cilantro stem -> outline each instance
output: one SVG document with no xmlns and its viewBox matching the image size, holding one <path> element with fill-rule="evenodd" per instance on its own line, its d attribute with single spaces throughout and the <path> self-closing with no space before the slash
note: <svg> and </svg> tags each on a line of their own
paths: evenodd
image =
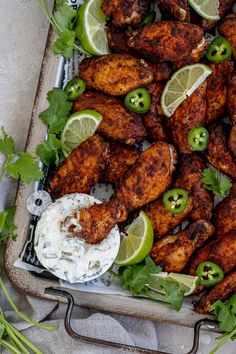
<svg viewBox="0 0 236 354">
<path fill-rule="evenodd" d="M 12 339 L 15 344 L 22 350 L 20 351 L 26 354 L 30 354 L 30 353 L 24 346 L 20 341 L 12 330 L 9 326 L 6 326 L 6 331 L 10 339 Z"/>
<path fill-rule="evenodd" d="M 57 33 L 61 33 L 62 32 L 54 18 L 54 17 L 50 10 L 48 6 L 48 4 L 46 0 L 38 0 L 40 6 L 42 11 L 54 29 Z"/>
<path fill-rule="evenodd" d="M 108 269 L 108 272 L 115 277 L 120 280 L 121 280 L 118 274 L 116 273 L 110 269 Z"/>
<path fill-rule="evenodd" d="M 214 349 L 209 352 L 209 354 L 213 354 L 217 352 L 223 345 L 224 347 L 224 344 L 236 334 L 236 325 L 233 330 L 229 333 L 225 333 L 225 334 L 218 337 L 217 340 L 219 340 L 223 338 L 224 336 L 224 338 Z"/>
<path fill-rule="evenodd" d="M 11 344 L 6 341 L 2 339 L 0 339 L 0 345 L 1 345 L 7 349 L 12 353 L 17 354 L 21 354 L 21 352 Z"/>
<path fill-rule="evenodd" d="M 85 55 L 90 57 L 91 55 L 82 48 L 81 46 L 74 43 L 73 48 L 74 46 L 74 49 L 78 50 L 80 53 L 85 54 Z"/>
</svg>

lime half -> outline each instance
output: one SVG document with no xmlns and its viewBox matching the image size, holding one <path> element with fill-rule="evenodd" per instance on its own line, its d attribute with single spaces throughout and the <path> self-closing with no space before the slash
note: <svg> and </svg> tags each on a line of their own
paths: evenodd
<svg viewBox="0 0 236 354">
<path fill-rule="evenodd" d="M 67 157 L 73 149 L 79 145 L 93 135 L 102 120 L 102 116 L 98 112 L 91 110 L 86 110 L 77 112 L 70 116 L 70 117 L 67 121 L 62 133 L 61 138 L 62 143 L 67 147 L 63 149 L 63 154 Z"/>
<path fill-rule="evenodd" d="M 152 225 L 147 215 L 142 211 L 141 211 L 138 218 L 137 217 L 129 227 L 127 231 L 128 236 L 124 236 L 122 240 L 118 255 L 115 261 L 116 264 L 125 266 L 139 263 L 148 255 L 151 250 L 153 243 L 153 230 Z"/>
<path fill-rule="evenodd" d="M 202 17 L 208 20 L 216 21 L 220 19 L 219 10 L 219 0 L 190 0 L 188 1 L 191 7 Z"/>
<path fill-rule="evenodd" d="M 164 114 L 168 117 L 170 117 L 181 103 L 197 89 L 213 71 L 207 66 L 203 64 L 192 64 L 184 67 L 175 72 L 168 82 L 167 82 L 162 94 L 161 99 L 161 107 Z"/>
<path fill-rule="evenodd" d="M 158 281 L 160 279 L 167 278 L 171 280 L 174 280 L 180 284 L 181 289 L 185 290 L 184 291 L 184 296 L 188 296 L 192 294 L 195 290 L 198 285 L 198 280 L 200 279 L 196 276 L 192 276 L 178 273 L 171 273 L 161 272 L 157 274 L 153 274 L 151 277 L 152 279 L 152 283 L 147 286 L 152 290 L 159 292 L 161 294 L 165 294 L 165 293 L 161 287 L 159 286 Z"/>
<path fill-rule="evenodd" d="M 109 51 L 108 48 L 107 36 L 105 27 L 106 23 L 106 17 L 105 13 L 101 10 L 102 0 L 86 0 L 79 10 L 79 15 L 77 24 L 76 29 L 76 35 L 80 42 L 82 46 L 89 54 L 98 56 L 108 54 Z"/>
</svg>

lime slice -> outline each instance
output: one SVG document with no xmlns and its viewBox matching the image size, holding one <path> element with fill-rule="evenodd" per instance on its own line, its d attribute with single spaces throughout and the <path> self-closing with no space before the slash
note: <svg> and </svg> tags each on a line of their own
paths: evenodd
<svg viewBox="0 0 236 354">
<path fill-rule="evenodd" d="M 219 0 L 189 0 L 189 3 L 192 8 L 202 17 L 208 20 L 216 21 L 220 19 L 219 10 Z"/>
<path fill-rule="evenodd" d="M 167 82 L 162 94 L 161 99 L 161 107 L 164 114 L 168 117 L 170 117 L 181 103 L 197 89 L 212 72 L 212 70 L 207 66 L 203 64 L 192 64 L 184 67 L 175 72 L 168 82 Z"/>
<path fill-rule="evenodd" d="M 200 279 L 196 276 L 192 276 L 178 273 L 171 273 L 161 272 L 157 274 L 153 274 L 151 277 L 153 282 L 147 286 L 151 289 L 158 292 L 161 294 L 165 293 L 161 287 L 159 286 L 158 281 L 161 278 L 166 278 L 171 279 L 177 281 L 180 285 L 181 289 L 185 290 L 184 291 L 184 296 L 188 296 L 192 294 L 195 290 L 198 285 L 198 280 Z"/>
<path fill-rule="evenodd" d="M 63 148 L 63 154 L 67 157 L 74 148 L 79 145 L 93 135 L 102 120 L 102 116 L 98 112 L 91 110 L 86 110 L 77 112 L 70 116 L 70 118 L 68 119 L 61 135 L 61 141 L 67 148 Z"/>
<path fill-rule="evenodd" d="M 108 48 L 107 36 L 105 27 L 106 23 L 106 17 L 105 13 L 101 10 L 102 0 L 86 0 L 79 10 L 79 14 L 78 21 L 76 27 L 76 35 L 80 42 L 82 46 L 89 54 L 98 56 L 108 54 L 109 51 Z"/>
<path fill-rule="evenodd" d="M 151 250 L 153 243 L 153 230 L 152 225 L 147 215 L 142 211 L 141 211 L 138 218 L 136 218 L 127 230 L 128 236 L 124 236 L 122 240 L 118 255 L 115 261 L 116 264 L 125 266 L 128 265 L 136 264 L 140 262 L 148 255 Z"/>
</svg>

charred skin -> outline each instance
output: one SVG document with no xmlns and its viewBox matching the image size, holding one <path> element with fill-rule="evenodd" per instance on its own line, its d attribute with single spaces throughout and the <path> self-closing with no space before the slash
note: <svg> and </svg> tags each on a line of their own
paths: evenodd
<svg viewBox="0 0 236 354">
<path fill-rule="evenodd" d="M 99 181 L 100 178 L 105 167 L 105 163 L 109 155 L 109 146 L 99 135 L 95 135 L 76 147 L 58 169 L 49 184 L 49 193 L 55 198 L 71 193 L 89 193 L 92 186 Z"/>
<path fill-rule="evenodd" d="M 226 16 L 222 23 L 219 26 L 219 33 L 228 40 L 231 44 L 233 49 L 233 55 L 235 60 L 236 58 L 236 14 L 232 13 L 230 15 Z M 232 0 L 233 4 L 235 2 Z"/>
<path fill-rule="evenodd" d="M 229 85 L 228 90 L 227 111 L 229 115 L 229 116 L 233 123 L 234 124 L 236 125 L 236 75 L 234 76 L 233 76 Z"/>
<path fill-rule="evenodd" d="M 164 271 L 169 272 L 181 272 L 189 260 L 194 251 L 199 248 L 211 237 L 214 232 L 214 228 L 212 224 L 204 220 L 199 220 L 194 223 L 187 226 L 186 229 L 174 235 L 170 235 L 163 238 L 155 243 L 154 244 L 152 249 L 150 255 L 155 263 L 162 266 Z"/>
<path fill-rule="evenodd" d="M 189 22 L 190 22 L 190 8 L 189 8 L 187 0 L 160 0 L 160 6 L 163 16 L 168 16 L 168 18 L 180 21 Z"/>
<path fill-rule="evenodd" d="M 111 54 L 93 58 L 87 58 L 82 61 L 80 65 L 80 76 L 87 84 L 91 88 L 102 91 L 110 95 L 116 96 L 123 95 L 136 88 L 149 83 L 153 80 L 153 74 L 147 63 L 143 59 L 139 59 L 133 56 L 125 54 Z"/>
<path fill-rule="evenodd" d="M 76 100 L 73 106 L 73 112 L 89 109 L 95 110 L 101 114 L 103 118 L 99 126 L 98 127 L 97 132 L 106 137 L 110 139 L 126 143 L 127 144 L 134 144 L 143 140 L 146 135 L 146 131 L 139 116 L 125 108 L 117 98 L 113 97 L 109 97 L 101 93 L 96 92 L 86 91 Z"/>
</svg>

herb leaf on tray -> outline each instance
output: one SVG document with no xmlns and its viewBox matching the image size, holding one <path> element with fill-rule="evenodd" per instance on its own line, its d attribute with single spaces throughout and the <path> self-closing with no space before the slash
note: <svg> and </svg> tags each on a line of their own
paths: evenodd
<svg viewBox="0 0 236 354">
<path fill-rule="evenodd" d="M 13 221 L 14 221 L 14 218 L 16 207 L 14 206 L 10 207 L 9 207 L 4 210 L 0 212 L 0 243 L 6 239 L 6 238 L 10 237 L 15 240 L 16 239 L 16 235 L 14 232 L 16 228 Z"/>
<path fill-rule="evenodd" d="M 62 142 L 58 139 L 57 138 L 55 134 L 50 133 L 44 143 L 43 143 L 37 146 L 36 153 L 40 158 L 40 159 L 44 165 L 48 166 L 53 162 L 55 162 L 56 167 L 58 167 L 60 163 L 59 152 L 62 147 L 66 148 Z"/>
<path fill-rule="evenodd" d="M 217 171 L 212 168 L 206 168 L 203 170 L 202 177 L 202 181 L 206 189 L 213 191 L 214 194 L 219 195 L 228 195 L 232 186 L 231 180 L 227 177 L 222 175 Z"/>
</svg>

